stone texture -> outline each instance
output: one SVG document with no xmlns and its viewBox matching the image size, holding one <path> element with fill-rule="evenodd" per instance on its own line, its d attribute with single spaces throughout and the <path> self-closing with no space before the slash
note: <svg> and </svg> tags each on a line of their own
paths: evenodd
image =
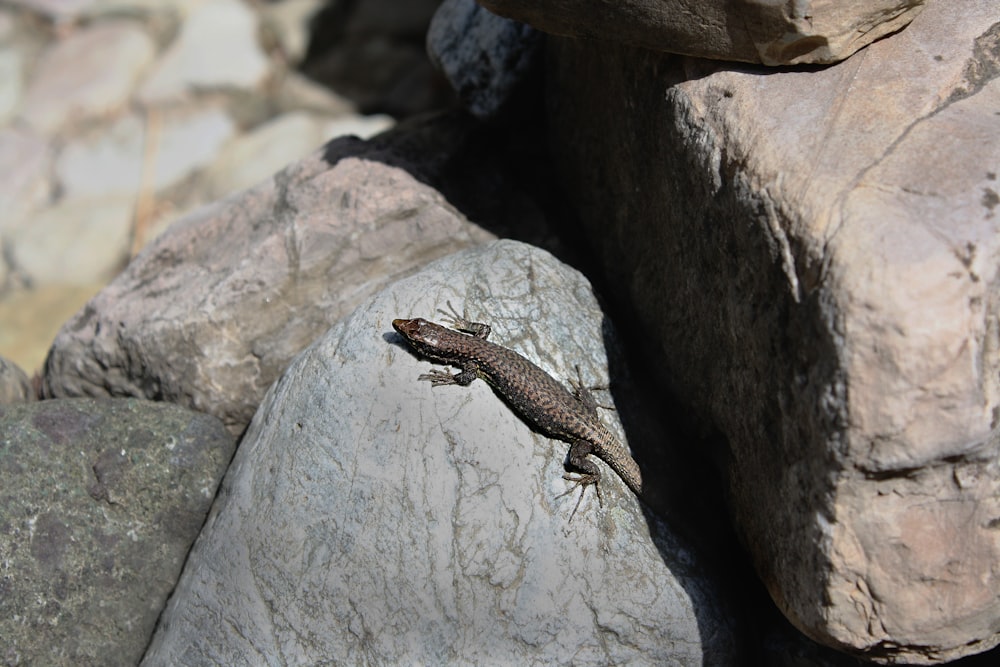
<svg viewBox="0 0 1000 667">
<path fill-rule="evenodd" d="M 601 0 L 480 0 L 483 6 L 500 15 L 518 20 L 555 35 L 593 38 L 666 52 L 718 59 L 777 65 L 838 62 L 876 40 L 906 26 L 922 10 L 923 0 L 885 0 L 844 2 L 837 0 L 787 3 L 768 0 L 715 0 L 711 2 L 692 3 L 687 0 L 624 0 L 620 2 Z"/>
<path fill-rule="evenodd" d="M 99 24 L 79 31 L 56 43 L 43 54 L 26 92 L 18 117 L 41 132 L 52 132 L 71 122 L 77 122 L 91 116 L 107 114 L 122 108 L 129 98 L 133 87 L 140 75 L 151 62 L 155 53 L 153 41 L 138 24 L 130 21 L 117 21 Z"/>
<path fill-rule="evenodd" d="M 357 136 L 365 140 L 391 128 L 396 123 L 392 117 L 384 114 L 376 114 L 368 116 L 355 115 L 338 118 L 325 123 L 322 130 L 325 137 L 330 138 L 345 136 Z"/>
<path fill-rule="evenodd" d="M 56 21 L 70 22 L 82 13 L 97 4 L 100 0 L 10 0 L 10 4 L 21 6 L 30 11 L 40 13 Z"/>
<path fill-rule="evenodd" d="M 562 476 L 566 445 L 532 432 L 484 383 L 434 389 L 416 379 L 431 363 L 414 356 L 389 326 L 393 317 L 432 314 L 447 301 L 495 324 L 494 335 L 563 378 L 578 364 L 585 380 L 606 381 L 608 360 L 603 345 L 610 333 L 587 281 L 545 252 L 505 240 L 452 255 L 391 286 L 362 305 L 300 355 L 264 400 L 226 477 L 225 488 L 194 550 L 142 664 L 146 667 L 181 664 L 360 664 L 740 664 L 730 616 L 715 582 L 667 526 L 643 508 L 606 466 L 603 508 L 589 494 L 569 524 L 575 500 Z M 615 411 L 604 411 L 608 422 L 616 422 Z"/>
<path fill-rule="evenodd" d="M 444 74 L 466 108 L 477 118 L 488 119 L 499 116 L 540 65 L 542 35 L 529 26 L 497 16 L 483 9 L 473 0 L 445 0 L 434 15 L 427 36 L 428 53 L 433 63 Z"/>
<path fill-rule="evenodd" d="M 123 197 L 64 200 L 35 215 L 29 224 L 23 225 L 10 235 L 11 250 L 9 254 L 13 267 L 19 277 L 35 287 L 48 284 L 64 284 L 83 285 L 108 281 L 126 265 L 129 253 L 134 205 L 133 199 Z"/>
<path fill-rule="evenodd" d="M 438 193 L 406 171 L 426 180 L 435 169 L 412 159 L 426 160 L 428 154 L 447 163 L 450 150 L 464 145 L 467 136 L 449 124 L 441 130 L 404 130 L 367 144 L 356 139 L 335 143 L 284 170 L 255 189 L 186 217 L 155 241 L 58 334 L 46 364 L 44 384 L 48 396 L 125 395 L 165 398 L 217 415 L 236 433 L 245 428 L 265 391 L 298 352 L 380 286 L 431 259 L 492 237 L 489 233 L 471 224 Z"/>
<path fill-rule="evenodd" d="M 179 35 L 160 60 L 141 88 L 140 96 L 147 103 L 177 98 L 199 89 L 224 88 L 236 88 L 253 89 L 262 84 L 269 70 L 268 61 L 257 40 L 259 21 L 258 16 L 239 0 L 205 0 L 194 7 L 186 18 Z"/>
<path fill-rule="evenodd" d="M 201 109 L 155 112 L 156 116 L 125 115 L 111 126 L 81 138 L 61 152 L 57 160 L 55 170 L 65 198 L 117 196 L 135 196 L 143 186 L 157 192 L 173 185 L 214 161 L 225 145 L 236 133 L 235 123 L 223 109 L 211 106 Z"/>
<path fill-rule="evenodd" d="M 34 398 L 30 381 L 24 371 L 12 362 L 0 356 L 0 405 L 5 404 L 28 402 Z"/>
<path fill-rule="evenodd" d="M 132 194 L 138 190 L 143 177 L 143 145 L 145 130 L 143 118 L 139 114 L 131 113 L 119 118 L 105 127 L 80 136 L 62 150 L 56 158 L 55 170 L 60 192 L 67 198 L 88 198 Z"/>
<path fill-rule="evenodd" d="M 14 50 L 2 50 L 0 54 L 0 124 L 5 124 L 10 120 L 21 101 L 23 93 L 23 74 L 24 66 L 22 54 Z"/>
<path fill-rule="evenodd" d="M 11 665 L 134 665 L 140 660 L 166 599 L 175 584 L 190 547 L 200 529 L 234 449 L 233 439 L 218 420 L 172 405 L 125 399 L 72 399 L 0 407 L 0 431 L 3 435 L 3 454 L 0 458 L 0 562 L 4 563 L 0 603 L 0 634 L 3 638 L 3 663 Z"/>
<path fill-rule="evenodd" d="M 726 474 L 735 522 L 774 601 L 799 628 L 821 642 L 883 662 L 935 663 L 986 649 L 1000 642 L 1000 469 L 998 465 L 1000 233 L 997 214 L 1000 155 L 1000 30 L 994 1 L 980 0 L 956 12 L 944 3 L 931 3 L 907 30 L 834 67 L 811 71 L 741 70 L 642 50 L 573 40 L 550 40 L 549 104 L 554 152 L 579 212 L 594 238 L 614 285 L 629 294 L 651 347 L 650 360 L 665 382 L 729 439 Z"/>
<path fill-rule="evenodd" d="M 29 130 L 7 128 L 0 131 L 0 171 L 4 176 L 0 181 L 0 234 L 5 234 L 20 225 L 29 212 L 47 202 L 52 192 L 52 180 L 49 174 L 52 161 L 52 151 L 49 144 L 44 138 Z"/>
<path fill-rule="evenodd" d="M 228 144 L 220 154 L 206 174 L 214 199 L 251 187 L 265 180 L 289 164 L 313 152 L 325 140 L 320 120 L 307 113 L 299 111 L 277 116 Z"/>
</svg>

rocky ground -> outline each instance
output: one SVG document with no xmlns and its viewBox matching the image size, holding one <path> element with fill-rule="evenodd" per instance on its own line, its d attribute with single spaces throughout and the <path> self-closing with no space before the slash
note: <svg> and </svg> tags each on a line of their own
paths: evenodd
<svg viewBox="0 0 1000 667">
<path fill-rule="evenodd" d="M 13 0 L 0 4 L 0 580 L 0 662 L 6 665 L 351 664 L 355 663 L 776 665 L 995 664 L 997 641 L 997 335 L 997 89 L 999 28 L 989 0 L 952 12 L 942 2 L 866 3 L 801 17 L 795 6 L 705 2 L 695 18 L 680 0 L 664 0 L 666 15 L 637 0 L 613 4 L 491 0 L 490 8 L 557 33 L 549 36 L 464 0 L 321 2 L 314 0 Z M 645 480 L 639 499 L 604 464 L 601 491 L 578 500 L 564 475 L 566 446 L 517 419 L 484 382 L 433 388 L 417 378 L 432 367 L 391 330 L 393 317 L 433 317 L 449 302 L 558 379 L 579 378 L 598 392 L 602 422 L 631 449 Z M 649 48 L 667 42 L 684 56 Z"/>
</svg>

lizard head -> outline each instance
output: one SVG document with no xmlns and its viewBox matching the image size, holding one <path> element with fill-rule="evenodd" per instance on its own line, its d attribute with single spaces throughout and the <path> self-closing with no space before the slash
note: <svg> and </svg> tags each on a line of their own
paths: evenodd
<svg viewBox="0 0 1000 667">
<path fill-rule="evenodd" d="M 405 337 L 409 342 L 415 346 L 421 344 L 436 345 L 437 337 L 436 332 L 440 327 L 421 318 L 415 318 L 413 319 L 394 319 L 392 323 L 393 328 Z"/>
</svg>

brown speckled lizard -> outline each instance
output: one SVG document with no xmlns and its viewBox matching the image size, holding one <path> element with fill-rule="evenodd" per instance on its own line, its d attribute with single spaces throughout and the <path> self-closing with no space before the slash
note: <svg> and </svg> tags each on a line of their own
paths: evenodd
<svg viewBox="0 0 1000 667">
<path fill-rule="evenodd" d="M 418 353 L 432 360 L 460 368 L 461 372 L 454 375 L 439 369 L 420 375 L 418 379 L 430 381 L 435 386 L 454 384 L 465 386 L 478 377 L 486 381 L 519 413 L 529 422 L 548 435 L 571 443 L 568 460 L 571 467 L 581 472 L 575 477 L 566 474 L 563 478 L 577 483 L 567 493 L 579 486 L 595 485 L 600 501 L 600 470 L 587 456 L 592 453 L 607 463 L 636 494 L 641 494 L 642 482 L 639 467 L 625 448 L 598 419 L 595 401 L 587 389 L 579 385 L 573 394 L 542 369 L 518 353 L 486 340 L 491 331 L 490 325 L 469 321 L 453 312 L 450 316 L 450 329 L 419 318 L 393 320 L 392 325 Z"/>
</svg>

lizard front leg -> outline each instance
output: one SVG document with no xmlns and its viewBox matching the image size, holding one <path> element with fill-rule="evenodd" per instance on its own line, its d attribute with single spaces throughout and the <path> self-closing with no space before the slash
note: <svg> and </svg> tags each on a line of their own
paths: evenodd
<svg viewBox="0 0 1000 667">
<path fill-rule="evenodd" d="M 453 375 L 445 371 L 435 369 L 419 376 L 417 380 L 427 380 L 431 382 L 432 386 L 439 386 L 456 384 L 462 386 L 468 386 L 478 375 L 478 364 L 472 362 L 468 362 L 462 366 L 461 372 Z"/>
<path fill-rule="evenodd" d="M 438 312 L 446 317 L 448 325 L 455 330 L 470 334 L 479 339 L 486 340 L 491 332 L 491 328 L 488 324 L 469 321 L 464 315 L 459 315 L 450 301 L 446 302 L 450 312 L 439 309 Z"/>
</svg>

